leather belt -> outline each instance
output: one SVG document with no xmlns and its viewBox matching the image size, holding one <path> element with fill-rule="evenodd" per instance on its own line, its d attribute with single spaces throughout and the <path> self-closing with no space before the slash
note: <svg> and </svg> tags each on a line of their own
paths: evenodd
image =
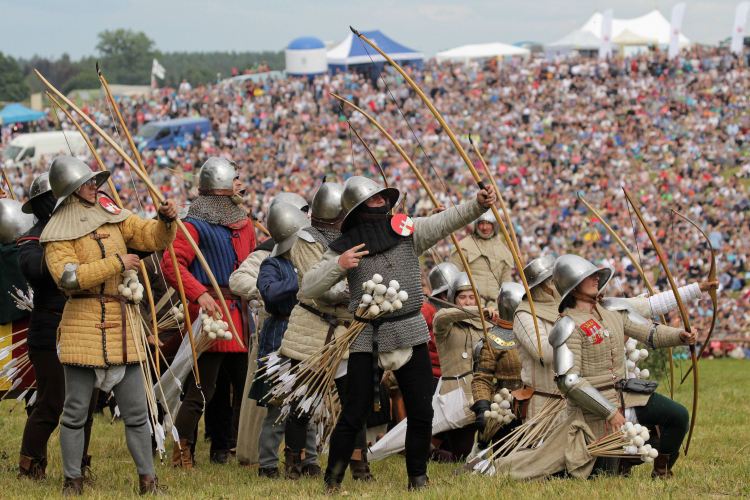
<svg viewBox="0 0 750 500">
<path fill-rule="evenodd" d="M 46 312 L 51 313 L 58 316 L 62 316 L 62 312 L 56 311 L 51 310 L 38 307 L 34 307 L 34 310 L 38 311 L 42 311 Z"/>
<path fill-rule="evenodd" d="M 351 322 L 346 322 L 340 323 L 338 317 L 330 315 L 317 310 L 312 307 L 307 305 L 300 302 L 298 305 L 307 311 L 317 316 L 328 323 L 329 323 L 329 327 L 327 335 L 326 334 L 325 344 L 328 344 L 331 340 L 334 332 L 336 328 L 341 324 L 347 328 L 351 325 Z"/>
<path fill-rule="evenodd" d="M 251 344 L 252 340 L 250 333 L 250 320 L 248 310 L 248 303 L 246 299 L 234 294 L 228 287 L 218 287 L 226 301 L 240 302 L 240 310 L 242 322 L 241 329 L 243 338 L 243 342 L 249 351 L 253 348 Z M 218 302 L 219 298 L 213 288 L 208 288 L 207 293 Z"/>
<path fill-rule="evenodd" d="M 122 340 L 122 347 L 123 363 L 127 363 L 127 319 L 126 306 L 128 303 L 128 299 L 122 295 L 100 294 L 77 294 L 70 296 L 71 300 L 82 299 L 98 299 L 101 303 L 114 302 L 120 302 L 122 324 L 121 322 Z M 117 326 L 117 324 L 109 323 L 102 323 L 95 326 L 104 330 L 111 327 Z"/>
<path fill-rule="evenodd" d="M 464 373 L 459 375 L 451 376 L 441 376 L 442 381 L 443 380 L 449 380 L 461 378 L 465 377 L 469 375 L 473 374 L 473 371 L 468 371 Z"/>
<path fill-rule="evenodd" d="M 380 382 L 381 378 L 379 374 L 378 338 L 379 328 L 383 323 L 387 323 L 409 319 L 421 314 L 421 308 L 410 313 L 396 316 L 383 317 L 375 319 L 365 318 L 355 315 L 354 319 L 362 323 L 373 325 L 372 338 L 373 376 L 373 388 L 374 394 L 373 398 L 374 410 L 380 412 Z"/>
</svg>

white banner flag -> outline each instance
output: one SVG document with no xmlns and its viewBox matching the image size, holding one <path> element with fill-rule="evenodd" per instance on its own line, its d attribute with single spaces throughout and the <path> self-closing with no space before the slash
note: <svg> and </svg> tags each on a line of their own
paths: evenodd
<svg viewBox="0 0 750 500">
<path fill-rule="evenodd" d="M 165 77 L 165 69 L 154 57 L 152 65 L 152 70 L 151 72 L 152 76 L 158 77 L 160 79 L 164 79 Z"/>
<path fill-rule="evenodd" d="M 687 3 L 678 3 L 673 6 L 671 17 L 671 28 L 668 54 L 668 58 L 671 59 L 675 57 L 679 54 L 680 50 L 679 42 L 686 4 Z"/>
<path fill-rule="evenodd" d="M 606 59 L 612 57 L 612 27 L 613 9 L 608 9 L 602 12 L 602 19 L 601 34 L 599 52 L 599 59 Z"/>
<path fill-rule="evenodd" d="M 738 4 L 736 8 L 734 24 L 730 49 L 733 53 L 738 54 L 742 53 L 745 34 L 744 35 L 746 21 L 748 13 L 750 10 L 750 2 L 746 1 Z"/>
</svg>

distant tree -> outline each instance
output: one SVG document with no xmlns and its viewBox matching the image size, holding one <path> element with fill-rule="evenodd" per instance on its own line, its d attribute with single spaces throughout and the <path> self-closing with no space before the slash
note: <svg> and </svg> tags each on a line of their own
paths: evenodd
<svg viewBox="0 0 750 500">
<path fill-rule="evenodd" d="M 196 86 L 217 81 L 216 80 L 216 73 L 210 69 L 205 67 L 187 67 L 182 73 L 179 78 L 179 82 L 186 78 L 192 86 Z M 179 85 L 179 83 L 175 85 L 175 87 Z"/>
<path fill-rule="evenodd" d="M 150 81 L 150 75 L 153 58 L 158 55 L 153 49 L 154 41 L 150 39 L 142 32 L 136 33 L 128 29 L 119 29 L 114 31 L 106 30 L 98 34 L 99 42 L 96 47 L 101 57 L 100 66 L 108 82 L 115 83 L 137 85 L 147 85 Z"/>
<path fill-rule="evenodd" d="M 87 90 L 92 89 L 98 89 L 101 84 L 95 71 L 82 71 L 65 82 L 60 89 L 64 94 L 68 94 L 73 90 L 79 90 L 83 89 Z"/>
<path fill-rule="evenodd" d="M 21 69 L 15 60 L 9 56 L 5 56 L 0 51 L 0 101 L 21 101 L 29 98 L 29 87 L 24 81 Z"/>
</svg>

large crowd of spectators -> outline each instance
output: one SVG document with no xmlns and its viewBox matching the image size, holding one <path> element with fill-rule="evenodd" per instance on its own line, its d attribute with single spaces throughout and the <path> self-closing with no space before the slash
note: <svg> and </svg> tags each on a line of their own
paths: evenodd
<svg viewBox="0 0 750 500">
<path fill-rule="evenodd" d="M 616 265 L 619 277 L 608 294 L 630 297 L 647 291 L 629 258 L 575 197 L 578 192 L 602 213 L 634 253 L 657 289 L 670 289 L 652 246 L 624 199 L 623 187 L 634 196 L 665 253 L 679 285 L 706 278 L 711 262 L 709 249 L 699 232 L 669 211 L 675 209 L 694 220 L 708 235 L 716 252 L 717 275 L 721 283 L 716 337 L 735 339 L 750 337 L 748 250 L 750 246 L 750 229 L 747 219 L 750 202 L 743 178 L 750 176 L 747 144 L 750 140 L 750 105 L 747 98 L 750 70 L 742 60 L 716 48 L 696 47 L 670 62 L 660 51 L 606 62 L 572 56 L 550 60 L 539 57 L 471 65 L 426 62 L 422 70 L 410 69 L 412 78 L 431 99 L 469 152 L 468 134 L 478 144 L 509 208 L 525 261 L 544 254 L 578 253 L 595 262 Z M 341 106 L 329 94 L 335 92 L 371 113 L 413 158 L 441 202 L 452 206 L 472 197 L 477 188 L 462 159 L 430 112 L 394 68 L 384 67 L 381 79 L 371 67 L 343 74 L 244 83 L 242 88 L 221 84 L 160 90 L 148 98 L 121 98 L 121 110 L 131 132 L 150 121 L 199 116 L 211 120 L 211 133 L 189 135 L 188 146 L 143 152 L 153 182 L 168 196 L 186 204 L 196 195 L 194 175 L 207 156 L 222 156 L 237 162 L 247 188 L 246 205 L 261 221 L 270 198 L 282 191 L 295 191 L 309 199 L 325 177 L 341 182 L 353 174 L 381 179 L 366 150 L 350 131 L 347 117 L 377 157 L 390 183 L 406 194 L 403 209 L 410 214 L 426 214 L 433 206 L 404 161 L 382 135 L 359 114 Z M 95 143 L 127 207 L 148 216 L 155 214 L 150 197 L 114 150 L 94 134 Z M 85 104 L 82 109 L 122 145 L 126 141 L 105 100 Z M 25 198 L 32 178 L 49 164 L 50 157 L 39 166 L 8 170 L 20 198 Z M 694 325 L 703 335 L 708 331 L 713 308 L 707 299 L 690 305 Z M 443 259 L 449 255 L 449 239 L 436 247 Z M 738 345 L 716 344 L 716 354 L 734 349 Z M 486 177 L 476 156 L 468 154 Z M 680 315 L 672 314 L 671 321 L 678 325 Z M 64 129 L 73 128 L 61 115 Z"/>
</svg>

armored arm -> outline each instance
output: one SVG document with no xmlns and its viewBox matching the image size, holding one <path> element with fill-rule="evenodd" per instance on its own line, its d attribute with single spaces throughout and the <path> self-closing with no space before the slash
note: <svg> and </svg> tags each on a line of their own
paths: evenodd
<svg viewBox="0 0 750 500">
<path fill-rule="evenodd" d="M 553 349 L 554 369 L 557 375 L 555 379 L 560 392 L 578 404 L 582 408 L 593 413 L 603 419 L 608 420 L 614 416 L 618 410 L 611 402 L 584 378 L 580 376 L 580 362 L 581 342 L 579 336 L 575 335 L 576 329 L 575 321 L 569 316 L 563 316 L 555 324 L 550 333 L 549 342 Z"/>
</svg>

